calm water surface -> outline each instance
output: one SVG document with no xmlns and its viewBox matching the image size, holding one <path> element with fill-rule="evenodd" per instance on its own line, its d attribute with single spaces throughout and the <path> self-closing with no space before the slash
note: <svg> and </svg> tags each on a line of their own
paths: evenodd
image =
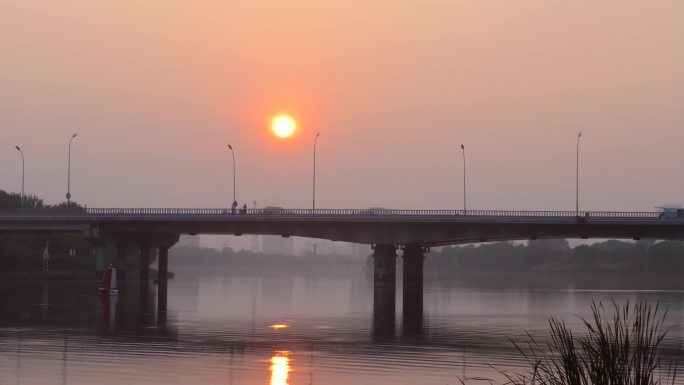
<svg viewBox="0 0 684 385">
<path fill-rule="evenodd" d="M 125 287 L 117 299 L 107 303 L 97 299 L 92 282 L 0 282 L 0 384 L 329 384 L 458 384 L 461 377 L 478 384 L 477 377 L 500 379 L 499 370 L 524 370 L 523 364 L 510 340 L 525 341 L 525 332 L 544 339 L 549 316 L 561 317 L 577 328 L 581 316 L 588 317 L 591 299 L 622 302 L 629 300 L 659 301 L 670 308 L 668 323 L 673 326 L 665 343 L 676 357 L 682 336 L 681 327 L 684 293 L 676 283 L 594 277 L 576 281 L 556 276 L 523 280 L 513 276 L 485 275 L 476 280 L 469 274 L 459 277 L 426 277 L 422 326 L 403 326 L 400 283 L 397 287 L 396 318 L 373 312 L 373 281 L 360 268 L 335 275 L 288 272 L 256 273 L 245 276 L 211 276 L 179 271 L 168 287 L 168 310 L 165 317 L 157 313 L 156 288 Z"/>
</svg>

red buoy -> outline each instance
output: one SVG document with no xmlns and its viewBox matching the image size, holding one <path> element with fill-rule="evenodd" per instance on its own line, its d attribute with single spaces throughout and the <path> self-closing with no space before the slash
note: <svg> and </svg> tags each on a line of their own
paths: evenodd
<svg viewBox="0 0 684 385">
<path fill-rule="evenodd" d="M 118 290 L 116 286 L 116 269 L 111 266 L 108 266 L 104 273 L 102 284 L 100 288 L 98 288 L 98 295 L 109 296 L 113 296 L 118 294 Z"/>
</svg>

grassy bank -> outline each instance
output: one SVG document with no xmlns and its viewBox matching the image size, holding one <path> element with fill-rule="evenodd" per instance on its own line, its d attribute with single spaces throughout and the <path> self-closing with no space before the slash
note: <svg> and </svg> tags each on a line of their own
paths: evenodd
<svg viewBox="0 0 684 385">
<path fill-rule="evenodd" d="M 549 319 L 549 330 L 550 340 L 542 344 L 530 336 L 526 346 L 520 346 L 514 343 L 519 353 L 527 363 L 527 371 L 517 372 L 500 372 L 507 380 L 504 385 L 525 385 L 529 384 L 546 385 L 645 385 L 674 384 L 677 373 L 677 362 L 671 362 L 661 357 L 661 345 L 669 329 L 665 324 L 667 309 L 641 302 L 631 306 L 629 302 L 622 305 L 613 302 L 608 305 L 592 302 L 592 318 L 582 320 L 585 327 L 584 333 L 569 329 L 563 320 L 553 318 Z M 460 379 L 461 384 L 466 384 L 468 380 Z M 498 384 L 494 380 L 489 383 Z"/>
</svg>

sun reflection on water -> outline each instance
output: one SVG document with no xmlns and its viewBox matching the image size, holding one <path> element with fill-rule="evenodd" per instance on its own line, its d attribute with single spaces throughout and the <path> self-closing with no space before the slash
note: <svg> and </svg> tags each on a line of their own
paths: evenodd
<svg viewBox="0 0 684 385">
<path fill-rule="evenodd" d="M 270 359 L 271 364 L 270 369 L 271 372 L 270 385 L 288 385 L 288 381 L 289 373 L 291 370 L 289 356 L 288 358 L 289 352 L 287 351 L 277 351 L 275 355 Z"/>
</svg>

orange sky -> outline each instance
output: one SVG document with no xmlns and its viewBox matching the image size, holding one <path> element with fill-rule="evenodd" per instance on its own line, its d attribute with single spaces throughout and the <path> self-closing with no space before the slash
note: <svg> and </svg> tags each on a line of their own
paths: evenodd
<svg viewBox="0 0 684 385">
<path fill-rule="evenodd" d="M 462 204 L 460 143 L 466 143 L 469 208 L 574 209 L 575 137 L 582 130 L 581 208 L 646 210 L 663 203 L 684 203 L 684 180 L 680 169 L 684 163 L 684 2 L 678 1 L 401 1 L 252 1 L 248 2 L 157 0 L 96 2 L 83 0 L 63 1 L 0 0 L 0 121 L 5 150 L 0 149 L 0 190 L 20 190 L 20 158 L 13 145 L 21 145 L 26 156 L 26 189 L 52 203 L 65 200 L 67 142 L 73 131 L 72 192 L 74 199 L 92 206 L 135 206 L 210 207 L 229 205 L 233 198 L 229 143 L 235 147 L 238 172 L 238 201 L 289 207 L 310 207 L 313 135 L 319 130 L 317 207 L 459 208 Z M 272 116 L 285 112 L 296 117 L 300 130 L 291 141 L 275 139 L 268 128 Z"/>
</svg>

